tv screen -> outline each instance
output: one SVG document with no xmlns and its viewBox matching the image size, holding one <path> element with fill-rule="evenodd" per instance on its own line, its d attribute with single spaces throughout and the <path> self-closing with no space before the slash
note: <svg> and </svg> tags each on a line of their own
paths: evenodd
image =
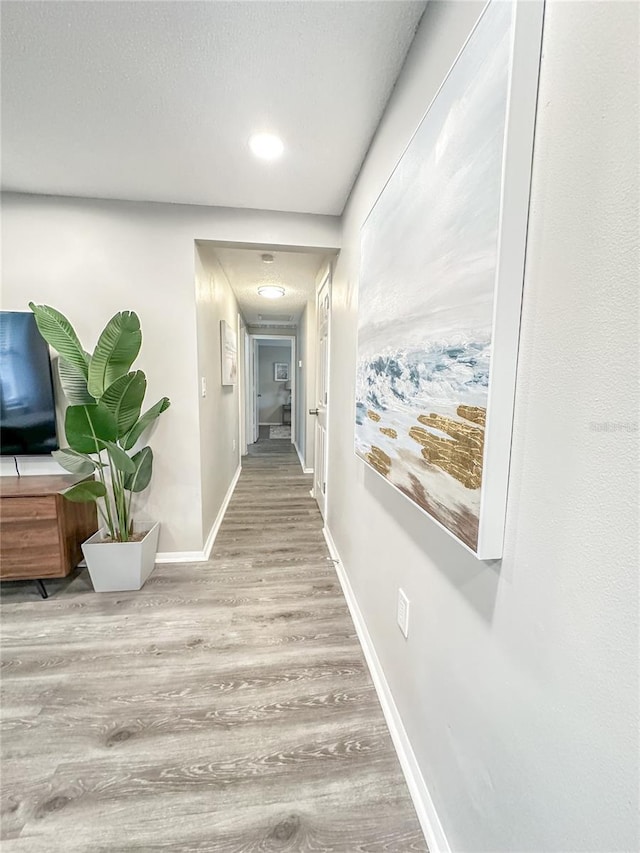
<svg viewBox="0 0 640 853">
<path fill-rule="evenodd" d="M 33 313 L 0 311 L 0 454 L 5 455 L 47 454 L 58 448 L 52 376 L 48 346 L 40 334 Z"/>
</svg>

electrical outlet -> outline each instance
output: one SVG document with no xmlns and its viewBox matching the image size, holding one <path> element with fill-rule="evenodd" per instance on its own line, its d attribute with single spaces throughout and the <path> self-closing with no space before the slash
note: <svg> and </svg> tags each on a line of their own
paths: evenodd
<svg viewBox="0 0 640 853">
<path fill-rule="evenodd" d="M 232 451 L 235 451 L 236 449 L 236 441 L 237 440 L 233 439 L 232 444 Z"/>
<path fill-rule="evenodd" d="M 201 379 L 201 395 L 203 398 L 206 397 L 207 393 L 206 381 L 206 377 L 202 376 Z"/>
<path fill-rule="evenodd" d="M 397 617 L 397 623 L 405 638 L 408 637 L 409 619 L 409 607 L 410 603 L 408 598 L 402 589 L 398 589 Z"/>
</svg>

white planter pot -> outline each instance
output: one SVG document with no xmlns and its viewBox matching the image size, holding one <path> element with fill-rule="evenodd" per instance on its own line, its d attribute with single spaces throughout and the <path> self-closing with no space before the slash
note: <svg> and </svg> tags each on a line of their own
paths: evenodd
<svg viewBox="0 0 640 853">
<path fill-rule="evenodd" d="M 107 531 L 102 528 L 81 545 L 95 592 L 140 590 L 154 568 L 160 525 L 157 521 L 153 524 L 144 524 L 134 525 L 134 532 L 147 532 L 141 541 L 123 543 L 102 541 Z"/>
</svg>

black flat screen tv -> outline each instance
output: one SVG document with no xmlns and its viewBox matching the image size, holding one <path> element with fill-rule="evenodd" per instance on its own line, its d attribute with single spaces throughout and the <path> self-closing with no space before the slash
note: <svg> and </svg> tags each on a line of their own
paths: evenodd
<svg viewBox="0 0 640 853">
<path fill-rule="evenodd" d="M 49 454 L 59 447 L 56 432 L 55 408 L 51 364 L 48 346 L 38 331 L 34 315 L 30 312 L 0 311 L 0 455 L 22 455 Z"/>
</svg>

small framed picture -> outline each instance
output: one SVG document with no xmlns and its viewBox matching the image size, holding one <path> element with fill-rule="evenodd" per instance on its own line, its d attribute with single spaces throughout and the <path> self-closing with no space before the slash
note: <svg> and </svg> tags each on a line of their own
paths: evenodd
<svg viewBox="0 0 640 853">
<path fill-rule="evenodd" d="M 289 365 L 286 363 L 274 363 L 274 380 L 277 381 L 285 381 L 285 382 L 289 380 Z"/>
<path fill-rule="evenodd" d="M 220 320 L 221 332 L 221 352 L 222 386 L 235 385 L 237 380 L 237 342 L 236 331 L 224 320 Z"/>
</svg>

